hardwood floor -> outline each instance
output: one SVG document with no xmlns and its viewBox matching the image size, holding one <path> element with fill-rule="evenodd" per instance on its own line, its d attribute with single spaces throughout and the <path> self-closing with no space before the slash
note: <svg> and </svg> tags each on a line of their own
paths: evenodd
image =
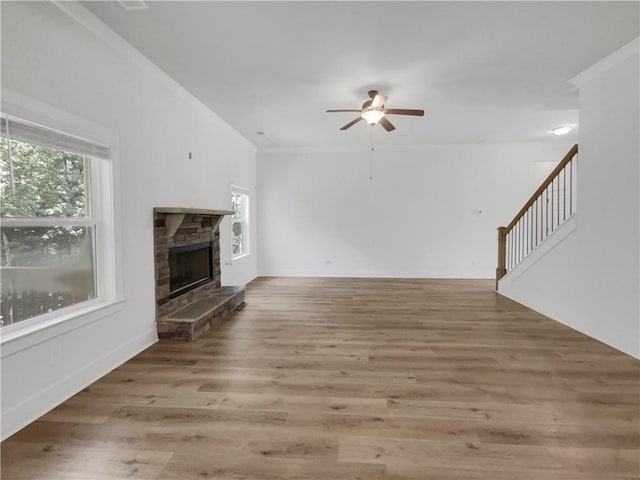
<svg viewBox="0 0 640 480">
<path fill-rule="evenodd" d="M 245 308 L 195 342 L 161 341 L 72 398 L 2 444 L 2 479 L 159 479 L 486 480 L 637 480 L 640 476 L 640 362 L 494 293 L 492 281 L 379 279 L 260 278 L 247 287 Z"/>
</svg>

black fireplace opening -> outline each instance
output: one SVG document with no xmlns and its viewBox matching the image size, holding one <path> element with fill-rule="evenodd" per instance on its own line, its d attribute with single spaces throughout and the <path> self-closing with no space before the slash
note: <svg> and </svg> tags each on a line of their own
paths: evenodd
<svg viewBox="0 0 640 480">
<path fill-rule="evenodd" d="M 204 242 L 177 247 L 169 248 L 170 293 L 170 298 L 174 298 L 188 291 L 205 284 L 213 281 L 213 247 L 211 242 Z"/>
</svg>

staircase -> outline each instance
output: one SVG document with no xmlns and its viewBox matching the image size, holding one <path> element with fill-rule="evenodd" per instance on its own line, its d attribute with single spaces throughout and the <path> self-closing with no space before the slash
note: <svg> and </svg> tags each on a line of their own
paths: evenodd
<svg viewBox="0 0 640 480">
<path fill-rule="evenodd" d="M 562 160 L 544 181 L 506 227 L 502 226 L 498 228 L 498 266 L 496 270 L 496 290 L 500 279 L 515 268 L 548 237 L 572 216 L 576 210 L 578 144 L 575 144 L 569 151 Z"/>
</svg>

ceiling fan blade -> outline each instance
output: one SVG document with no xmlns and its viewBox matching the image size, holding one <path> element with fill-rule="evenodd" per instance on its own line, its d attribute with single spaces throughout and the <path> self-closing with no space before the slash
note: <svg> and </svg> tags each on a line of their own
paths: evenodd
<svg viewBox="0 0 640 480">
<path fill-rule="evenodd" d="M 412 109 L 385 109 L 385 113 L 388 114 L 413 115 L 414 116 L 424 116 L 424 110 Z"/>
<path fill-rule="evenodd" d="M 372 101 L 371 106 L 371 107 L 375 108 L 379 108 L 383 106 L 388 97 L 382 95 L 376 94 Z"/>
<path fill-rule="evenodd" d="M 345 130 L 349 128 L 357 123 L 363 119 L 360 116 L 355 119 L 342 127 L 340 130 Z"/>
<path fill-rule="evenodd" d="M 395 127 L 387 118 L 383 117 L 377 122 L 382 125 L 384 129 L 388 132 L 393 130 L 396 128 Z"/>
<path fill-rule="evenodd" d="M 361 112 L 361 110 L 357 109 L 333 109 L 329 110 L 326 110 L 326 112 Z"/>
</svg>

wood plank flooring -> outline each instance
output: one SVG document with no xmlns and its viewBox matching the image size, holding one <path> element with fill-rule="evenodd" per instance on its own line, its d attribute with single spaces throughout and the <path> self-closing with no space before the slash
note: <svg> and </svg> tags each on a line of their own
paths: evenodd
<svg viewBox="0 0 640 480">
<path fill-rule="evenodd" d="M 161 341 L 95 383 L 2 444 L 2 479 L 92 480 L 105 479 L 264 479 L 379 480 L 637 480 L 640 476 L 640 362 L 494 293 L 493 281 L 380 279 L 260 278 L 248 285 L 245 308 L 194 342 Z"/>
</svg>

